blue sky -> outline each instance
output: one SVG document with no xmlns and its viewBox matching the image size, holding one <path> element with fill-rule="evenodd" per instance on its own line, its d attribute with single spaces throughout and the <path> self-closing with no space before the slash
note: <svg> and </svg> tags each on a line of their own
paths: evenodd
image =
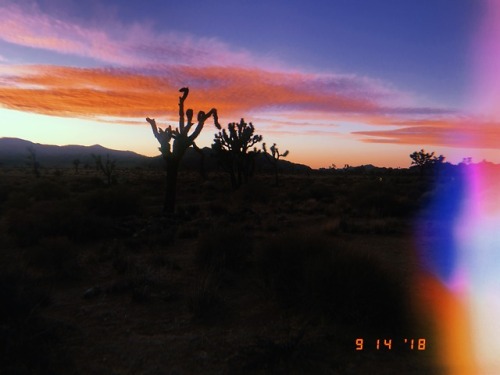
<svg viewBox="0 0 500 375">
<path fill-rule="evenodd" d="M 487 55 L 492 47 L 478 43 L 487 32 L 491 1 L 454 0 L 414 1 L 383 0 L 291 1 L 99 1 L 25 0 L 16 2 L 5 0 L 0 5 L 7 20 L 0 28 L 0 116 L 15 118 L 18 125 L 0 124 L 0 136 L 25 136 L 33 133 L 30 114 L 38 114 L 46 135 L 32 140 L 47 143 L 75 143 L 74 130 L 85 133 L 85 124 L 93 123 L 89 130 L 101 125 L 100 140 L 93 131 L 84 138 L 109 147 L 132 149 L 147 154 L 155 153 L 156 146 L 143 120 L 145 116 L 157 116 L 161 123 L 174 123 L 178 87 L 190 85 L 193 109 L 206 105 L 220 107 L 223 123 L 237 121 L 241 116 L 252 122 L 267 140 L 290 149 L 290 159 L 315 166 L 369 163 L 403 167 L 409 165 L 408 153 L 424 147 L 443 154 L 454 163 L 466 156 L 500 161 L 491 139 L 497 136 L 498 120 L 495 111 L 478 110 L 477 87 L 488 85 L 488 74 L 478 74 L 478 56 Z M 121 122 L 124 135 L 110 143 L 112 129 Z M 212 128 L 202 133 L 202 145 L 209 145 L 214 132 Z M 51 117 L 58 123 L 67 119 L 67 133 L 51 125 Z M 474 143 L 469 135 L 472 129 L 485 129 Z M 496 90 L 490 87 L 488 99 L 494 102 Z M 160 77 L 164 86 L 145 80 Z M 141 126 L 145 129 L 144 138 L 136 138 Z M 300 134 L 307 135 L 307 144 L 301 144 Z M 447 137 L 457 132 L 463 137 Z M 325 145 L 318 149 L 315 142 Z"/>
</svg>

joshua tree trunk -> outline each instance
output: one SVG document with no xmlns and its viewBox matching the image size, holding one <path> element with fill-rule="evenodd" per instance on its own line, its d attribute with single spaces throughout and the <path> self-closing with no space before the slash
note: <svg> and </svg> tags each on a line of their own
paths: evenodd
<svg viewBox="0 0 500 375">
<path fill-rule="evenodd" d="M 176 194 L 177 178 L 179 166 L 179 162 L 176 160 L 170 160 L 167 166 L 166 171 L 166 191 L 164 203 L 163 214 L 170 214 L 174 212 L 175 208 Z"/>
<path fill-rule="evenodd" d="M 199 168 L 200 174 L 203 180 L 205 181 L 209 178 L 208 177 L 205 166 L 205 155 L 202 149 L 201 149 L 194 143 L 193 142 L 193 147 L 196 152 L 200 155 L 200 164 Z"/>
</svg>

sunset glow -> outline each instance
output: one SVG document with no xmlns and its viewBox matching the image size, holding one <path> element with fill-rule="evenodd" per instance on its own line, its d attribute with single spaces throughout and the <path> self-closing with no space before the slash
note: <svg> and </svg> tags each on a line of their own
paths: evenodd
<svg viewBox="0 0 500 375">
<path fill-rule="evenodd" d="M 173 9 L 169 6 L 147 9 L 132 1 L 90 7 L 82 17 L 77 2 L 69 2 L 63 8 L 49 1 L 4 1 L 0 6 L 4 21 L 0 26 L 0 103 L 4 116 L 16 118 L 15 125 L 2 122 L 2 136 L 25 137 L 35 114 L 66 119 L 67 132 L 46 120 L 40 133 L 52 133 L 54 137 L 32 135 L 27 140 L 60 144 L 72 143 L 74 124 L 93 123 L 84 139 L 90 143 L 111 146 L 106 135 L 114 128 L 105 124 L 121 124 L 120 138 L 112 146 L 154 156 L 156 151 L 144 117 L 155 117 L 163 124 L 175 121 L 178 88 L 188 86 L 192 89 L 188 104 L 196 111 L 217 107 L 222 123 L 237 121 L 242 117 L 252 122 L 265 139 L 284 145 L 291 151 L 290 160 L 316 167 L 347 164 L 356 165 L 369 163 L 382 166 L 409 166 L 409 153 L 424 146 L 442 154 L 449 147 L 462 150 L 461 154 L 452 152 L 447 160 L 455 163 L 472 154 L 493 161 L 500 161 L 500 154 L 494 146 L 499 135 L 498 119 L 477 111 L 496 98 L 496 82 L 489 78 L 496 67 L 495 62 L 481 57 L 494 43 L 489 39 L 492 31 L 498 32 L 493 12 L 482 18 L 480 9 L 476 10 L 477 17 L 467 22 L 469 35 L 478 35 L 473 45 L 460 33 L 453 37 L 453 29 L 442 30 L 443 35 L 457 38 L 455 43 L 461 43 L 460 51 L 469 50 L 476 70 L 470 71 L 458 65 L 464 83 L 479 75 L 478 84 L 462 85 L 463 93 L 456 93 L 457 83 L 446 87 L 421 88 L 422 79 L 434 82 L 410 61 L 406 62 L 396 47 L 405 41 L 396 27 L 378 31 L 387 38 L 393 38 L 392 44 L 380 43 L 388 62 L 399 60 L 401 68 L 407 65 L 408 72 L 391 75 L 389 70 L 372 71 L 377 64 L 356 64 L 357 68 L 338 68 L 350 63 L 334 45 L 328 52 L 329 38 L 334 37 L 341 46 L 349 40 L 325 32 L 315 43 L 332 63 L 307 60 L 307 52 L 291 61 L 292 52 L 282 48 L 269 49 L 269 38 L 275 37 L 276 46 L 283 46 L 282 31 L 295 32 L 278 6 L 269 7 L 261 14 L 266 40 L 261 51 L 248 33 L 239 44 L 221 22 L 207 31 L 194 24 L 190 30 L 171 15 L 167 21 L 151 18 L 151 14 L 183 14 L 182 9 Z M 332 5 L 331 9 L 322 6 L 310 14 L 340 17 L 353 10 Z M 216 19 L 230 18 L 239 13 L 232 6 L 211 10 Z M 481 93 L 474 105 L 458 99 L 467 97 L 466 87 Z M 420 10 L 400 8 L 401 16 L 412 23 Z M 453 21 L 458 23 L 468 10 L 464 5 L 454 10 Z M 405 30 L 409 39 L 404 49 L 411 48 L 416 30 Z M 442 74 L 439 64 L 432 61 L 430 74 Z M 300 14 L 305 5 L 298 2 L 296 8 L 288 8 L 287 12 Z M 345 52 L 360 54 L 353 35 L 353 43 Z M 204 146 L 210 146 L 212 134 L 203 134 Z M 432 38 L 422 30 L 420 37 L 431 44 Z M 444 28 L 429 17 L 427 26 Z M 340 25 L 348 36 L 351 25 L 344 22 Z M 356 27 L 375 27 L 367 19 Z M 276 27 L 264 21 L 275 15 Z M 457 61 L 450 49 L 449 62 Z M 404 78 L 410 75 L 423 74 L 411 80 Z M 145 128 L 140 136 L 134 126 Z M 447 9 L 435 8 L 427 11 L 443 12 Z M 94 129 L 101 127 L 98 135 Z"/>
<path fill-rule="evenodd" d="M 414 239 L 423 271 L 418 277 L 418 299 L 432 317 L 437 337 L 439 354 L 450 375 L 500 374 L 500 252 L 500 178 L 493 174 L 485 161 L 500 164 L 500 0 L 414 1 L 337 1 L 325 2 L 289 1 L 267 2 L 263 1 L 241 2 L 222 0 L 216 5 L 201 1 L 179 2 L 119 0 L 102 1 L 0 0 L 0 137 L 17 137 L 37 143 L 95 145 L 153 156 L 159 155 L 158 145 L 145 118 L 154 117 L 160 127 L 177 124 L 179 88 L 190 87 L 186 106 L 196 112 L 216 108 L 222 125 L 242 119 L 252 123 L 267 144 L 277 143 L 281 150 L 290 150 L 288 160 L 316 168 L 367 165 L 408 168 L 412 151 L 424 149 L 446 157 L 446 161 L 456 165 L 469 156 L 473 162 L 459 168 L 461 176 L 445 183 L 436 177 L 436 187 L 414 223 Z M 199 147 L 211 146 L 216 129 L 209 121 L 196 141 Z"/>
</svg>

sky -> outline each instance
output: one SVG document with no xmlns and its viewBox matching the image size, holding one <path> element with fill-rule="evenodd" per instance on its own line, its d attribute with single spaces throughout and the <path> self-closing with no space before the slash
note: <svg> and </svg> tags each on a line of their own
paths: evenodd
<svg viewBox="0 0 500 375">
<path fill-rule="evenodd" d="M 457 163 L 466 157 L 500 163 L 500 45 L 500 2 L 493 0 L 335 0 L 325 1 L 265 0 L 172 1 L 92 0 L 0 0 L 0 136 L 21 138 L 45 144 L 99 144 L 110 148 L 135 151 L 147 155 L 158 155 L 158 145 L 145 118 L 155 118 L 160 127 L 177 124 L 178 89 L 186 86 L 191 89 L 185 105 L 197 112 L 217 108 L 222 126 L 244 119 L 252 123 L 267 144 L 276 143 L 281 150 L 290 150 L 289 160 L 315 167 L 371 164 L 390 167 L 409 167 L 409 154 L 422 148 L 446 156 L 448 162 Z M 200 146 L 210 146 L 216 129 L 209 120 L 196 142 Z"/>
</svg>

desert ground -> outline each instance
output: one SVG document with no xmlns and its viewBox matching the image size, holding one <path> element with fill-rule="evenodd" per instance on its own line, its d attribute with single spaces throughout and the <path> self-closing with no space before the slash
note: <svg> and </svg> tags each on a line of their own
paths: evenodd
<svg viewBox="0 0 500 375">
<path fill-rule="evenodd" d="M 421 306 L 425 291 L 419 289 L 418 277 L 423 273 L 416 248 L 420 240 L 413 231 L 416 217 L 426 217 L 425 207 L 437 189 L 448 189 L 453 179 L 437 181 L 408 170 L 365 173 L 330 171 L 301 174 L 282 174 L 277 187 L 272 174 L 257 174 L 246 184 L 234 192 L 225 173 L 210 173 L 206 181 L 193 171 L 179 173 L 176 214 L 162 215 L 165 181 L 163 170 L 143 168 L 117 169 L 115 183 L 108 185 L 103 175 L 93 169 L 45 169 L 37 179 L 28 168 L 0 168 L 0 293 L 1 297 L 0 372 L 4 374 L 422 374 L 440 374 L 442 369 L 436 347 L 436 325 Z M 418 351 L 417 344 L 424 337 L 426 348 Z M 404 339 L 415 339 L 415 348 L 411 349 Z"/>
</svg>

